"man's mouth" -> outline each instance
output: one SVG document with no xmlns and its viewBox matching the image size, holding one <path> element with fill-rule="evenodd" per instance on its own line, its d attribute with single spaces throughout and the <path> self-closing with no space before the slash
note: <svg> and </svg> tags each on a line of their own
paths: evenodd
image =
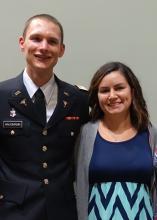
<svg viewBox="0 0 157 220">
<path fill-rule="evenodd" d="M 47 60 L 51 58 L 51 56 L 47 55 L 39 54 L 35 54 L 35 57 L 42 60 Z"/>
</svg>

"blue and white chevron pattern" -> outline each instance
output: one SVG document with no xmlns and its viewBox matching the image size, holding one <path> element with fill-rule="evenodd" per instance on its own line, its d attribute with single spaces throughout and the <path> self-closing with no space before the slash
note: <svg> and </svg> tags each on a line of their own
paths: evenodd
<svg viewBox="0 0 157 220">
<path fill-rule="evenodd" d="M 88 215 L 88 220 L 152 220 L 153 218 L 153 214 L 148 188 L 146 185 L 137 183 L 113 182 L 108 182 L 110 183 L 105 183 L 95 184 L 92 188 L 89 200 Z"/>
</svg>

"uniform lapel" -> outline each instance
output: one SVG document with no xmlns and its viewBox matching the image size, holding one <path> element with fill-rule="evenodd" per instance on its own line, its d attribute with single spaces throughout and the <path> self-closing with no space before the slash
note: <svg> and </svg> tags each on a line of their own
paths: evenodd
<svg viewBox="0 0 157 220">
<path fill-rule="evenodd" d="M 34 121 L 44 126 L 45 126 L 41 120 L 38 116 L 38 115 L 35 108 L 34 109 L 34 105 L 31 100 L 28 93 L 23 83 L 23 81 L 22 74 L 16 78 L 17 82 L 15 87 L 12 90 L 9 98 L 8 101 L 11 107 L 13 107 L 22 114 Z"/>
<path fill-rule="evenodd" d="M 65 117 L 69 112 L 74 102 L 74 98 L 69 89 L 64 82 L 60 80 L 55 76 L 55 79 L 57 83 L 58 87 L 58 98 L 57 105 L 53 114 L 50 119 L 48 123 L 48 127 L 52 127 L 53 126 Z"/>
<path fill-rule="evenodd" d="M 14 87 L 12 90 L 9 98 L 8 101 L 11 107 L 13 107 L 22 114 L 39 124 L 45 127 L 45 125 L 39 117 L 35 108 L 23 83 L 23 79 L 22 74 L 16 78 L 14 82 Z M 51 127 L 53 126 L 61 120 L 67 115 L 68 115 L 69 111 L 74 104 L 76 97 L 71 93 L 71 89 L 68 88 L 70 87 L 66 85 L 68 84 L 60 80 L 55 76 L 55 79 L 58 86 L 58 99 L 56 108 L 47 125 L 47 127 Z"/>
</svg>

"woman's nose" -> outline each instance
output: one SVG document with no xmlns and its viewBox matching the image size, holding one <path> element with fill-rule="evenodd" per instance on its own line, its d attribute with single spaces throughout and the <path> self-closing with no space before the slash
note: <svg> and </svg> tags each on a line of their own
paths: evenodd
<svg viewBox="0 0 157 220">
<path fill-rule="evenodd" d="M 109 99 L 113 99 L 117 97 L 117 95 L 115 91 L 113 90 L 111 90 L 109 94 Z"/>
</svg>

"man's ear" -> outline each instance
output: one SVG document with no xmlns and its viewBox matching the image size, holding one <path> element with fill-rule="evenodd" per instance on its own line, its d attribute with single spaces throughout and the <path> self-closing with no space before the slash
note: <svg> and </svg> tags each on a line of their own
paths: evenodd
<svg viewBox="0 0 157 220">
<path fill-rule="evenodd" d="M 63 44 L 61 44 L 60 48 L 60 52 L 59 57 L 62 57 L 64 55 L 65 49 L 65 45 Z"/>
<path fill-rule="evenodd" d="M 24 48 L 24 41 L 25 41 L 22 35 L 21 37 L 20 35 L 19 40 L 19 45 L 22 52 L 23 52 Z"/>
</svg>

